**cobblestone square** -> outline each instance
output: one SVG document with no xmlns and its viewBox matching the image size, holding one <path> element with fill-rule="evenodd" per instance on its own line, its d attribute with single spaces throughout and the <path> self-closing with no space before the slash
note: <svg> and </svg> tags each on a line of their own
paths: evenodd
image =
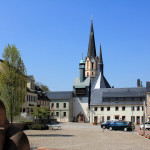
<svg viewBox="0 0 150 150">
<path fill-rule="evenodd" d="M 61 123 L 62 130 L 32 130 L 26 130 L 25 132 L 27 135 L 30 142 L 31 150 L 34 150 L 40 147 L 47 148 L 51 149 L 49 148 L 68 150 L 149 150 L 150 148 L 150 140 L 138 135 L 137 132 L 133 132 L 115 131 L 104 130 L 99 127 L 101 126 L 96 126 L 86 123 Z"/>
</svg>

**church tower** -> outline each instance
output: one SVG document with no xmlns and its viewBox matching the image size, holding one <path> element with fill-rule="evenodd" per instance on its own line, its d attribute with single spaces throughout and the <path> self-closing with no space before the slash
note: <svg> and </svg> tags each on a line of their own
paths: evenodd
<svg viewBox="0 0 150 150">
<path fill-rule="evenodd" d="M 88 50 L 87 57 L 85 59 L 85 77 L 90 77 L 91 79 L 91 83 L 96 76 L 98 71 L 98 58 L 96 54 L 95 41 L 94 35 L 93 22 L 91 18 L 91 26 L 89 40 Z"/>
</svg>

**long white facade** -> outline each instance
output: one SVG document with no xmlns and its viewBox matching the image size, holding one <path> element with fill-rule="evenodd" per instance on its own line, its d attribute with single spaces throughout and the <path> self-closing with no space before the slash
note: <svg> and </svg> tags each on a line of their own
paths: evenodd
<svg viewBox="0 0 150 150">
<path fill-rule="evenodd" d="M 141 105 L 120 105 L 122 106 L 91 106 L 90 109 L 90 123 L 93 123 L 97 121 L 97 123 L 103 122 L 109 120 L 116 119 L 128 121 L 131 121 L 133 115 L 133 122 L 136 124 L 140 124 L 142 122 L 143 118 L 142 115 L 143 117 L 143 106 Z M 134 109 L 132 112 L 132 106 L 134 107 Z M 116 108 L 116 107 L 118 107 L 117 111 Z M 109 109 L 108 107 L 110 107 L 110 111 Z M 103 107 L 103 109 L 101 108 Z"/>
</svg>

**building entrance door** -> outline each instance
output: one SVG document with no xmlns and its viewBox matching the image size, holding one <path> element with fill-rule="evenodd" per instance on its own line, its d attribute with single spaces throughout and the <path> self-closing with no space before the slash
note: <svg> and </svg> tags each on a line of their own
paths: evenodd
<svg viewBox="0 0 150 150">
<path fill-rule="evenodd" d="M 94 116 L 94 123 L 97 123 L 98 121 L 98 117 L 96 116 Z"/>
<path fill-rule="evenodd" d="M 140 116 L 137 116 L 136 120 L 136 124 L 139 125 L 140 123 Z"/>
</svg>

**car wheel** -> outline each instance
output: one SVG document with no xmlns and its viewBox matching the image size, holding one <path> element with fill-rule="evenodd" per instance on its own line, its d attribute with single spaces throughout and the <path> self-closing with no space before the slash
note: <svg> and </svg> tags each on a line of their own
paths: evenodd
<svg viewBox="0 0 150 150">
<path fill-rule="evenodd" d="M 103 126 L 103 129 L 105 129 L 105 126 Z"/>
<path fill-rule="evenodd" d="M 109 130 L 112 131 L 112 127 L 109 127 Z"/>
<path fill-rule="evenodd" d="M 124 128 L 125 133 L 127 130 L 127 128 Z"/>
</svg>

